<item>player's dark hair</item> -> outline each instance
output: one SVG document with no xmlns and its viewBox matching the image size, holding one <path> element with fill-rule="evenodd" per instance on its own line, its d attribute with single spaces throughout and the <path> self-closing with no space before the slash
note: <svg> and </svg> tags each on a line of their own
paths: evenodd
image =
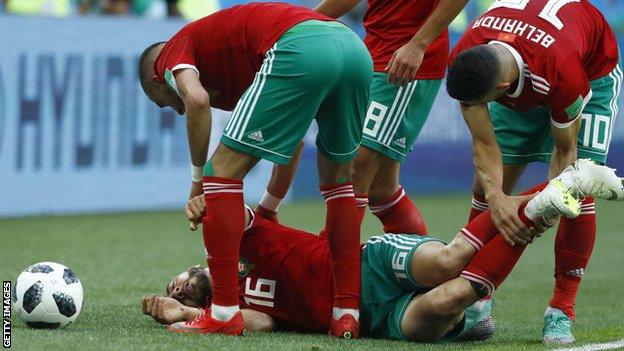
<svg viewBox="0 0 624 351">
<path fill-rule="evenodd" d="M 189 274 L 189 279 L 194 276 L 197 280 L 196 288 L 198 289 L 198 295 L 201 299 L 200 306 L 205 307 L 212 298 L 212 288 L 207 273 L 204 269 L 197 266 L 192 267 L 186 270 Z"/>
<path fill-rule="evenodd" d="M 145 49 L 142 53 L 139 59 L 138 68 L 138 73 L 140 82 L 143 89 L 145 90 L 145 83 L 147 83 L 149 78 L 151 77 L 153 68 L 148 62 L 152 62 L 152 59 L 155 59 L 154 54 L 157 47 L 162 44 L 166 43 L 166 41 L 157 42 L 152 44 Z"/>
<path fill-rule="evenodd" d="M 484 96 L 490 91 L 494 89 L 499 80 L 501 69 L 500 63 L 493 48 L 488 45 L 479 45 L 466 50 L 459 54 L 452 62 L 448 70 L 446 85 L 447 92 L 451 97 L 460 101 L 472 101 L 480 98 Z"/>
</svg>

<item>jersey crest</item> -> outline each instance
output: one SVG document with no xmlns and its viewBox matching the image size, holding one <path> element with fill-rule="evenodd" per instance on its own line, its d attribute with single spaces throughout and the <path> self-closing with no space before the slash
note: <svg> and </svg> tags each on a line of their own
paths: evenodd
<svg viewBox="0 0 624 351">
<path fill-rule="evenodd" d="M 253 270 L 256 266 L 256 265 L 249 262 L 246 258 L 242 257 L 239 259 L 238 270 L 238 274 L 239 278 L 244 278 L 248 276 L 251 270 Z"/>
</svg>

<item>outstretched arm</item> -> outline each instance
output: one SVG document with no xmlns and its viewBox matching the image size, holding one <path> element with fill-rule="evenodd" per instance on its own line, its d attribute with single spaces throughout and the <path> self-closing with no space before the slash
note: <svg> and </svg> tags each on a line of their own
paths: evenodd
<svg viewBox="0 0 624 351">
<path fill-rule="evenodd" d="M 517 214 L 519 207 L 526 199 L 524 198 L 506 195 L 502 189 L 503 172 L 502 161 L 502 155 L 495 136 L 493 127 L 491 123 L 488 108 L 486 104 L 469 105 L 461 103 L 461 111 L 471 133 L 473 141 L 473 160 L 477 176 L 484 191 L 486 199 L 492 212 L 492 219 L 500 232 L 510 245 L 519 244 L 527 244 L 533 238 L 533 233 L 520 219 Z"/>
<path fill-rule="evenodd" d="M 184 104 L 187 121 L 187 130 L 190 153 L 193 170 L 193 182 L 189 198 L 191 198 L 202 193 L 201 175 L 203 174 L 203 168 L 206 163 L 211 131 L 211 118 L 209 94 L 202 86 L 196 71 L 191 69 L 184 69 L 176 73 L 176 84 L 178 88 L 180 96 Z"/>
<path fill-rule="evenodd" d="M 156 321 L 161 324 L 172 324 L 178 322 L 191 320 L 202 313 L 205 309 L 186 306 L 174 299 L 169 297 L 162 297 L 153 295 L 142 299 L 142 310 L 143 314 L 149 315 Z M 250 309 L 241 309 L 246 329 L 255 332 L 270 332 L 276 330 L 276 324 L 273 318 L 268 314 Z"/>
<path fill-rule="evenodd" d="M 414 35 L 411 40 L 396 51 L 389 62 L 388 67 L 388 80 L 390 83 L 405 84 L 413 80 L 416 73 L 421 65 L 426 49 L 449 25 L 461 11 L 469 0 L 440 0 L 435 9 L 419 30 Z"/>
</svg>

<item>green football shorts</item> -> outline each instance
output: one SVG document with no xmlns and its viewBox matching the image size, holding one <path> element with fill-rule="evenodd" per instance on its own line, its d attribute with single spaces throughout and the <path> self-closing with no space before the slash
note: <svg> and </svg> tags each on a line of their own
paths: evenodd
<svg viewBox="0 0 624 351">
<path fill-rule="evenodd" d="M 522 112 L 515 111 L 493 101 L 489 106 L 490 114 L 497 140 L 502 152 L 504 164 L 524 164 L 536 161 L 549 162 L 553 144 L 551 133 L 550 112 L 547 107 L 541 107 Z M 608 76 L 591 81 L 592 97 L 583 110 L 581 117 L 581 125 L 578 137 L 578 157 L 591 159 L 600 164 L 606 164 L 611 138 L 618 107 L 618 98 L 622 82 L 622 72 L 621 65 L 620 62 Z"/>
<path fill-rule="evenodd" d="M 415 296 L 428 292 L 430 288 L 423 287 L 413 281 L 410 264 L 415 253 L 420 245 L 427 242 L 442 242 L 441 240 L 428 236 L 389 234 L 371 237 L 363 247 L 361 255 L 361 304 L 360 329 L 364 335 L 376 338 L 399 340 L 406 340 L 401 328 L 402 322 L 408 306 Z M 445 343 L 454 341 L 462 337 L 486 316 L 491 312 L 491 302 L 483 309 L 479 302 L 466 309 L 464 317 L 456 327 L 436 342 Z"/>
<path fill-rule="evenodd" d="M 309 20 L 296 25 L 287 31 L 266 54 L 264 61 L 253 82 L 239 100 L 225 129 L 221 142 L 232 149 L 280 164 L 288 163 L 298 144 L 302 140 L 314 118 L 318 123 L 317 147 L 322 154 L 337 162 L 346 162 L 353 159 L 361 141 L 362 125 L 369 99 L 369 91 L 373 67 L 370 55 L 359 37 L 341 22 Z"/>
<path fill-rule="evenodd" d="M 430 112 L 441 84 L 441 80 L 415 80 L 404 86 L 387 83 L 387 73 L 374 72 L 371 87 L 371 101 L 367 111 L 364 125 L 362 145 L 363 145 L 399 162 L 403 162 L 424 125 Z"/>
<path fill-rule="evenodd" d="M 405 340 L 401 328 L 401 323 L 407 307 L 414 296 L 429 290 L 413 281 L 411 277 L 411 263 L 414 253 L 421 244 L 432 241 L 442 242 L 435 238 L 427 236 L 388 234 L 380 236 L 374 236 L 369 239 L 362 250 L 361 287 L 361 308 L 360 325 L 363 333 L 372 337 L 400 340 Z"/>
</svg>

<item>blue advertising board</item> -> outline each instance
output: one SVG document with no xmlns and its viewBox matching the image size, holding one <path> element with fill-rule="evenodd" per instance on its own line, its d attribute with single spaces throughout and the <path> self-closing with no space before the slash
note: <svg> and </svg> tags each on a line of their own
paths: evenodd
<svg viewBox="0 0 624 351">
<path fill-rule="evenodd" d="M 0 98 L 0 217 L 44 213 L 67 213 L 145 209 L 181 208 L 187 198 L 191 183 L 185 120 L 170 109 L 160 109 L 145 97 L 137 79 L 136 64 L 142 49 L 153 42 L 166 40 L 185 23 L 178 21 L 151 21 L 136 19 L 98 18 L 51 19 L 2 16 L 0 20 Z M 258 199 L 268 178 L 270 164 L 262 163 L 248 178 L 248 196 L 251 201 Z M 215 111 L 214 141 L 228 118 L 223 111 Z"/>
<path fill-rule="evenodd" d="M 159 21 L 130 18 L 85 17 L 66 19 L 33 18 L 0 16 L 0 165 L 0 217 L 27 215 L 182 208 L 190 188 L 190 168 L 184 119 L 169 109 L 159 109 L 144 96 L 137 79 L 136 64 L 142 49 L 153 42 L 165 40 L 185 23 L 178 21 Z M 457 105 L 446 93 L 443 85 L 422 133 L 402 168 L 401 182 L 411 193 L 466 192 L 470 190 L 473 175 L 470 137 Z M 316 129 L 314 125 L 307 136 L 303 159 L 290 195 L 294 199 L 318 197 L 314 137 Z M 256 203 L 264 190 L 271 168 L 269 163 L 261 162 L 245 181 L 245 200 Z M 614 125 L 609 163 L 624 170 L 624 122 L 619 118 Z M 214 109 L 211 149 L 215 146 L 220 132 L 227 121 L 228 113 Z M 545 176 L 545 165 L 529 167 L 524 185 L 541 181 Z"/>
</svg>

